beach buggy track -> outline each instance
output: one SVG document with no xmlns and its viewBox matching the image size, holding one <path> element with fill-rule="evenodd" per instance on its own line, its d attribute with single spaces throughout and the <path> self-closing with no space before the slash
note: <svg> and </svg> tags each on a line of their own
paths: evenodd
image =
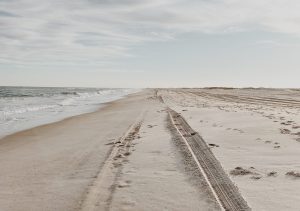
<svg viewBox="0 0 300 211">
<path fill-rule="evenodd" d="M 181 115 L 171 109 L 168 109 L 169 116 L 173 125 L 182 138 L 193 157 L 212 192 L 222 210 L 238 211 L 251 210 L 247 203 L 243 198 L 239 192 L 237 187 L 233 183 L 223 169 L 219 162 L 215 157 L 206 143 L 199 134 L 192 129 Z"/>
</svg>

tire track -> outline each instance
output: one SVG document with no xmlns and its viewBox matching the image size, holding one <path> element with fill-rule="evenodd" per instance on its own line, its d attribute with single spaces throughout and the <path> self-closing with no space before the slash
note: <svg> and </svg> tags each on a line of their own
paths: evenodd
<svg viewBox="0 0 300 211">
<path fill-rule="evenodd" d="M 261 104 L 275 106 L 289 107 L 300 108 L 300 101 L 288 99 L 283 99 L 277 98 L 252 96 L 240 95 L 220 94 L 216 94 L 204 92 L 198 92 L 192 91 L 194 92 L 188 92 L 197 95 L 204 98 L 222 100 L 222 101 L 240 103 L 257 104 Z"/>
<path fill-rule="evenodd" d="M 122 137 L 117 141 L 113 143 L 112 149 L 108 157 L 100 171 L 84 198 L 81 204 L 81 210 L 85 211 L 104 210 L 110 210 L 111 203 L 113 198 L 113 195 L 117 185 L 118 179 L 122 170 L 122 163 L 126 160 L 126 156 L 130 155 L 130 150 L 132 141 L 136 139 L 139 131 L 142 124 L 142 118 L 138 118 L 137 123 L 132 124 Z"/>
<path fill-rule="evenodd" d="M 220 206 L 223 210 L 242 211 L 246 211 L 251 210 L 247 203 L 243 198 L 239 192 L 237 187 L 233 183 L 228 176 L 224 171 L 218 160 L 214 156 L 210 149 L 200 135 L 193 130 L 184 119 L 184 118 L 172 109 L 168 109 L 168 112 L 173 125 L 177 130 L 186 144 L 188 148 L 199 168 L 212 192 Z"/>
</svg>

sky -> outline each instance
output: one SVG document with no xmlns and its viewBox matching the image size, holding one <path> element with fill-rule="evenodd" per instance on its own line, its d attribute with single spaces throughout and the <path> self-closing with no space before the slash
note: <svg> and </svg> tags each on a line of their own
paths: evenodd
<svg viewBox="0 0 300 211">
<path fill-rule="evenodd" d="M 153 0 L 0 0 L 0 85 L 19 86 L 61 86 L 84 87 L 192 87 L 220 86 L 241 87 L 300 87 L 300 0 Z"/>
</svg>

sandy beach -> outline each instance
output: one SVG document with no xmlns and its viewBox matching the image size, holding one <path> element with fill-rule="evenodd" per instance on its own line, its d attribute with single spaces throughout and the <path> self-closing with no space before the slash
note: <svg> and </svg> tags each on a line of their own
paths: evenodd
<svg viewBox="0 0 300 211">
<path fill-rule="evenodd" d="M 299 210 L 300 168 L 300 164 L 299 155 L 300 151 L 299 144 L 300 118 L 299 114 L 300 110 L 300 94 L 299 90 L 282 89 L 182 89 L 180 90 L 162 90 L 161 93 L 166 104 L 175 110 L 181 113 L 187 121 L 203 138 L 211 147 L 212 151 L 221 164 L 224 169 L 231 179 L 238 187 L 242 195 L 252 209 L 253 210 Z"/>
<path fill-rule="evenodd" d="M 122 99 L 108 103 L 97 111 L 69 118 L 62 121 L 37 127 L 8 136 L 0 140 L 0 210 L 10 211 L 33 210 L 251 210 L 299 210 L 300 180 L 300 91 L 287 89 L 211 89 L 146 89 Z"/>
<path fill-rule="evenodd" d="M 0 0 L 0 211 L 270 211 L 300 211 L 300 56 L 300 1 L 287 1 L 255 0 L 249 1 L 227 0 L 208 1 L 182 0 L 82 0 L 78 1 L 58 0 L 47 1 L 33 0 Z"/>
</svg>

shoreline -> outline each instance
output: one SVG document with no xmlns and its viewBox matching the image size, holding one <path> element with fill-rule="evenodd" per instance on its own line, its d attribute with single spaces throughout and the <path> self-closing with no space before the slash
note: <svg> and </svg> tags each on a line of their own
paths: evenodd
<svg viewBox="0 0 300 211">
<path fill-rule="evenodd" d="M 77 210 L 79 205 L 80 199 L 99 170 L 106 159 L 106 155 L 110 148 L 107 144 L 108 140 L 115 139 L 121 136 L 131 122 L 135 112 L 127 101 L 130 101 L 131 96 L 110 102 L 96 111 L 79 115 L 73 116 L 57 122 L 42 125 L 12 134 L 0 140 L 0 165 L 2 173 L 0 176 L 0 184 L 2 188 L 2 194 L 0 194 L 0 208 L 4 210 L 35 210 L 39 207 L 49 206 L 50 208 L 45 210 Z M 97 129 L 97 123 L 102 125 L 100 135 Z M 123 118 L 119 119 L 118 112 L 124 112 Z M 115 122 L 115 129 L 110 127 Z M 19 200 L 15 202 L 17 195 Z M 108 121 L 104 124 L 102 120 Z M 138 93 L 133 96 L 140 96 Z M 61 198 L 57 198 L 60 194 Z M 69 194 L 71 198 L 67 197 Z"/>
<path fill-rule="evenodd" d="M 101 103 L 97 106 L 98 107 L 90 110 L 91 111 L 86 111 L 82 113 L 78 113 L 73 115 L 60 118 L 59 118 L 55 120 L 45 121 L 45 123 L 42 123 L 37 125 L 33 124 L 35 126 L 29 126 L 28 128 L 17 130 L 11 133 L 3 135 L 0 134 L 0 143 L 1 141 L 1 140 L 9 136 L 11 136 L 17 133 L 18 133 L 33 129 L 37 127 L 44 126 L 57 123 L 63 121 L 67 120 L 70 118 L 79 116 L 93 113 L 97 112 L 103 108 L 104 107 L 115 101 L 117 101 L 130 96 L 130 95 L 141 92 L 143 91 L 141 89 L 140 91 L 132 93 L 130 93 L 107 102 Z"/>
</svg>

